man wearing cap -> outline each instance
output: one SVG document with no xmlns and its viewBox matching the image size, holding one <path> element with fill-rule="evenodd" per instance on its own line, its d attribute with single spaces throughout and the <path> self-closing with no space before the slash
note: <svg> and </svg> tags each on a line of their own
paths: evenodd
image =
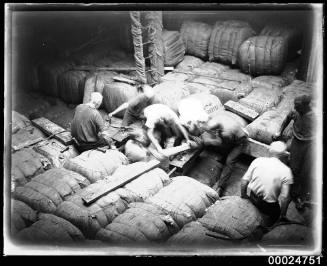
<svg viewBox="0 0 327 266">
<path fill-rule="evenodd" d="M 112 116 L 124 110 L 126 110 L 124 114 L 124 115 L 121 126 L 126 127 L 124 126 L 128 126 L 137 121 L 143 117 L 143 110 L 148 106 L 154 103 L 155 101 L 154 93 L 151 86 L 145 84 L 141 86 L 144 92 L 140 94 L 136 97 L 128 102 L 125 102 L 112 112 L 108 114 L 108 116 L 109 120 L 110 120 Z"/>
<path fill-rule="evenodd" d="M 71 132 L 72 136 L 75 140 L 77 148 L 79 152 L 83 152 L 89 150 L 109 145 L 110 148 L 111 144 L 111 141 L 104 132 L 105 125 L 103 120 L 98 110 L 102 102 L 103 97 L 99 92 L 95 92 L 91 94 L 91 101 L 85 104 L 81 104 L 76 107 L 74 117 L 71 126 Z"/>
<path fill-rule="evenodd" d="M 235 164 L 237 162 L 238 158 L 243 151 L 248 141 L 248 134 L 244 128 L 242 128 L 241 124 L 232 117 L 224 111 L 221 112 L 210 118 L 207 123 L 202 124 L 201 128 L 203 133 L 198 137 L 191 137 L 192 140 L 196 142 L 197 145 L 212 148 L 224 157 L 225 164 L 221 173 L 213 187 L 217 192 L 220 197 L 225 188 L 227 181 L 230 177 Z"/>
<path fill-rule="evenodd" d="M 263 213 L 269 216 L 273 225 L 279 218 L 281 220 L 286 219 L 286 214 L 290 199 L 290 185 L 293 184 L 293 176 L 290 168 L 280 160 L 281 157 L 286 150 L 286 143 L 279 141 L 271 143 L 269 151 L 272 157 L 260 157 L 253 160 L 243 177 L 241 183 L 241 198 L 247 198 Z"/>
<path fill-rule="evenodd" d="M 286 126 L 292 120 L 294 121 L 293 126 L 293 135 L 290 148 L 290 164 L 294 177 L 294 184 L 292 188 L 292 197 L 296 198 L 297 207 L 302 208 L 302 202 L 311 191 L 312 175 L 313 166 L 314 161 L 312 157 L 315 137 L 315 131 L 316 117 L 310 105 L 311 101 L 311 97 L 307 95 L 302 95 L 294 99 L 294 110 L 288 115 L 284 124 Z M 274 139 L 278 140 L 280 136 L 275 136 Z M 282 132 L 284 128 L 282 128 Z"/>
</svg>

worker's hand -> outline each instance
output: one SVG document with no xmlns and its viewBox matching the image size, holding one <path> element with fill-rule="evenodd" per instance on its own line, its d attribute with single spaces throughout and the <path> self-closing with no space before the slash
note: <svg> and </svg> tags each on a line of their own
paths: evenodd
<svg viewBox="0 0 327 266">
<path fill-rule="evenodd" d="M 273 141 L 277 141 L 280 140 L 281 136 L 281 134 L 280 133 L 276 133 L 272 135 L 272 139 Z"/>
<path fill-rule="evenodd" d="M 111 120 L 113 115 L 111 114 L 113 113 L 109 113 L 107 116 L 106 120 L 109 121 Z"/>
</svg>

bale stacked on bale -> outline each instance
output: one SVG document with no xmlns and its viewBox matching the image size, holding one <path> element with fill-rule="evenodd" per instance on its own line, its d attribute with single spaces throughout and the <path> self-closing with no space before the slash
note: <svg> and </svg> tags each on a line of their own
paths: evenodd
<svg viewBox="0 0 327 266">
<path fill-rule="evenodd" d="M 128 209 L 123 213 L 114 219 L 112 223 L 106 226 L 105 229 L 100 229 L 95 238 L 104 242 L 115 243 L 115 244 L 119 243 L 123 244 L 130 243 L 163 242 L 179 230 L 177 225 L 169 215 L 159 208 L 149 203 L 138 203 L 130 203 Z"/>
<path fill-rule="evenodd" d="M 191 78 L 192 78 L 192 76 L 184 73 L 172 72 L 170 72 L 161 77 L 161 81 L 163 82 L 168 81 L 177 81 L 181 82 L 186 81 Z"/>
<path fill-rule="evenodd" d="M 216 78 L 220 77 L 221 73 L 226 71 L 230 68 L 226 65 L 223 65 L 218 63 L 212 62 L 206 62 L 198 67 L 197 67 L 192 70 L 192 73 L 196 74 L 200 76 L 202 75 L 206 77 L 211 77 Z"/>
<path fill-rule="evenodd" d="M 44 172 L 45 170 L 49 169 L 51 165 L 48 159 L 36 152 L 31 148 L 25 148 L 12 154 L 11 161 L 11 174 L 12 190 L 15 190 L 16 187 L 21 186 L 27 183 L 34 176 Z"/>
<path fill-rule="evenodd" d="M 14 133 L 15 133 L 21 129 L 27 127 L 31 125 L 31 121 L 28 118 L 21 114 L 15 111 L 12 111 L 11 129 L 11 132 Z"/>
<path fill-rule="evenodd" d="M 54 139 L 50 140 L 44 141 L 43 142 L 36 144 L 33 148 L 35 151 L 44 156 L 48 159 L 53 167 L 62 167 L 67 160 L 71 158 L 73 158 L 79 155 L 79 153 L 76 148 L 72 145 L 66 146 Z"/>
<path fill-rule="evenodd" d="M 41 175 L 34 178 L 30 182 L 26 183 L 23 187 L 17 187 L 13 194 L 13 197 L 18 200 L 23 201 L 35 210 L 47 213 L 54 213 L 59 204 L 62 203 L 65 198 L 81 189 L 81 187 L 85 186 L 90 183 L 81 176 L 75 173 L 68 171 L 64 169 L 59 168 L 56 170 L 50 170 Z"/>
<path fill-rule="evenodd" d="M 127 205 L 132 202 L 143 201 L 148 197 L 153 195 L 156 193 L 168 182 L 169 178 L 163 170 L 156 168 L 140 176 L 123 187 L 116 190 L 102 197 L 95 202 L 88 206 L 84 206 L 81 195 L 86 192 L 81 191 L 68 199 L 60 205 L 56 213 L 57 215 L 70 221 L 84 232 L 86 236 L 93 238 L 100 228 L 103 228 L 114 220 L 118 215 L 122 213 L 127 209 Z M 112 177 L 111 182 L 116 181 L 120 177 L 124 177 L 124 173 L 136 171 L 134 170 L 144 167 L 144 163 L 141 162 L 137 163 L 131 164 L 118 170 L 119 175 L 115 175 L 116 178 Z M 92 184 L 84 190 L 90 192 L 96 191 L 105 184 L 109 182 L 104 180 L 93 184 Z"/>
<path fill-rule="evenodd" d="M 116 150 L 108 150 L 104 153 L 100 151 L 96 150 L 90 150 L 84 152 L 78 156 L 70 159 L 65 162 L 64 166 L 66 169 L 74 171 L 84 176 L 92 183 L 102 179 L 113 174 L 114 172 L 119 166 L 128 164 L 128 160 L 125 155 L 120 152 Z"/>
<path fill-rule="evenodd" d="M 302 39 L 301 33 L 299 29 L 293 26 L 283 25 L 274 24 L 270 24 L 265 27 L 261 30 L 260 35 L 270 36 L 277 37 L 283 37 L 287 43 L 288 45 L 288 59 L 291 59 L 297 56 L 297 52 L 301 49 Z"/>
<path fill-rule="evenodd" d="M 176 66 L 176 69 L 180 71 L 186 71 L 184 72 L 190 71 L 195 68 L 198 67 L 204 63 L 204 61 L 199 58 L 193 56 L 187 55 L 185 55 L 183 60 Z"/>
<path fill-rule="evenodd" d="M 176 112 L 178 111 L 178 105 L 180 100 L 191 94 L 183 82 L 166 81 L 166 82 L 161 83 L 153 87 L 154 95 L 155 93 L 155 98 L 158 103 L 161 103 L 166 105 Z"/>
<path fill-rule="evenodd" d="M 94 92 L 98 92 L 102 94 L 103 93 L 103 89 L 105 85 L 113 82 L 113 77 L 119 74 L 115 73 L 117 72 L 109 71 L 98 71 L 100 72 L 95 72 L 89 75 L 86 79 L 84 89 L 83 99 L 83 103 L 87 103 L 90 102 L 91 98 L 91 94 Z"/>
<path fill-rule="evenodd" d="M 285 122 L 287 115 L 292 111 L 294 104 L 294 98 L 303 94 L 312 94 L 312 87 L 308 84 L 302 81 L 294 81 L 291 85 L 287 86 L 282 89 L 283 93 L 281 100 L 276 107 L 271 110 L 265 112 L 259 117 L 251 123 L 246 127 L 251 137 L 259 141 L 269 144 L 273 141 L 273 135 L 282 135 L 282 129 L 286 127 Z M 284 139 L 286 140 L 290 138 L 290 134 Z"/>
<path fill-rule="evenodd" d="M 285 64 L 287 56 L 287 49 L 288 51 L 287 43 L 283 37 L 259 36 L 251 37 L 242 43 L 239 49 L 239 58 L 238 62 L 241 69 L 244 73 L 248 73 L 255 76 L 260 75 L 279 75 L 281 72 Z"/>
<path fill-rule="evenodd" d="M 271 76 L 267 75 L 269 76 L 259 76 L 253 79 L 252 80 L 252 84 L 253 88 L 259 87 L 263 87 L 268 89 L 272 89 L 276 88 L 279 89 L 283 87 L 288 85 L 287 80 L 280 76 Z"/>
<path fill-rule="evenodd" d="M 37 212 L 31 208 L 26 204 L 24 202 L 12 199 L 11 200 L 11 217 L 10 222 L 11 220 L 11 226 L 10 230 L 12 234 L 16 234 L 17 233 L 23 229 L 29 226 L 37 220 Z"/>
<path fill-rule="evenodd" d="M 226 119 L 232 119 L 238 122 L 242 127 L 246 127 L 248 124 L 248 122 L 242 117 L 230 111 L 226 110 L 220 110 L 215 114 L 217 115 L 221 115 L 226 116 Z"/>
<path fill-rule="evenodd" d="M 82 103 L 83 99 L 85 80 L 87 75 L 87 71 L 71 70 L 61 74 L 58 78 L 58 82 L 59 96 L 64 102 L 68 103 L 77 104 Z"/>
<path fill-rule="evenodd" d="M 255 31 L 250 27 L 248 23 L 237 22 L 233 21 L 217 22 L 212 31 L 209 44 L 208 51 L 210 61 L 216 61 L 228 64 L 235 65 L 237 64 L 239 48 L 244 41 L 251 37 L 255 35 Z"/>
<path fill-rule="evenodd" d="M 198 223 L 193 223 L 185 226 L 181 231 L 169 239 L 168 243 L 173 244 L 206 244 L 206 242 L 201 242 L 208 240 L 206 233 L 213 233 L 227 239 L 241 240 L 249 236 L 260 226 L 264 225 L 264 221 L 260 213 L 249 200 L 243 199 L 237 196 L 224 197 L 223 200 L 216 201 L 214 205 L 210 206 L 207 210 L 204 216 L 196 221 Z M 225 241 L 226 245 L 229 242 Z"/>
<path fill-rule="evenodd" d="M 176 65 L 183 60 L 185 52 L 185 47 L 181 34 L 177 31 L 169 31 L 165 30 L 162 32 L 162 36 L 164 48 L 164 65 L 167 66 L 174 66 Z"/>
<path fill-rule="evenodd" d="M 217 96 L 222 103 L 223 104 L 230 100 L 237 101 L 241 98 L 245 97 L 252 89 L 251 82 L 242 82 L 225 80 L 200 77 L 200 78 L 196 77 L 190 81 L 187 86 L 191 94 L 194 93 L 206 92 Z"/>
<path fill-rule="evenodd" d="M 261 114 L 270 109 L 278 105 L 278 104 L 281 100 L 282 96 L 282 93 L 280 88 L 271 88 L 271 89 L 263 87 L 257 87 L 252 90 L 247 96 L 239 100 L 240 103 L 245 106 L 253 109 L 260 114 Z"/>
<path fill-rule="evenodd" d="M 180 29 L 181 34 L 186 48 L 186 54 L 193 55 L 203 59 L 206 59 L 208 56 L 208 47 L 212 30 L 212 26 L 202 22 L 190 21 L 184 21 Z"/>
<path fill-rule="evenodd" d="M 188 177 L 182 176 L 173 178 L 170 184 L 161 190 L 155 195 L 149 198 L 142 204 L 130 204 L 127 210 L 116 218 L 104 229 L 102 229 L 97 233 L 96 238 L 108 243 L 145 242 L 162 242 L 175 233 L 185 224 L 203 215 L 206 208 L 212 204 L 217 199 L 217 195 L 214 190 Z"/>
<path fill-rule="evenodd" d="M 103 103 L 105 108 L 107 112 L 112 112 L 122 104 L 132 99 L 138 95 L 138 92 L 136 88 L 126 83 L 120 82 L 115 82 L 107 84 L 106 84 L 103 89 Z M 122 112 L 117 113 L 116 116 L 122 118 L 124 114 L 123 110 Z"/>
<path fill-rule="evenodd" d="M 59 96 L 58 78 L 60 75 L 73 67 L 73 64 L 68 62 L 62 62 L 56 61 L 58 62 L 54 62 L 40 65 L 39 70 L 38 68 L 38 73 L 40 84 L 40 90 L 44 92 L 47 95 L 55 97 Z"/>
<path fill-rule="evenodd" d="M 79 242 L 85 239 L 81 231 L 69 222 L 61 218 L 51 214 L 47 214 L 41 213 L 38 218 L 38 220 L 29 227 L 22 230 L 16 235 L 17 239 L 25 243 L 30 243 L 37 244 L 41 243 L 48 244 L 58 244 Z"/>
</svg>

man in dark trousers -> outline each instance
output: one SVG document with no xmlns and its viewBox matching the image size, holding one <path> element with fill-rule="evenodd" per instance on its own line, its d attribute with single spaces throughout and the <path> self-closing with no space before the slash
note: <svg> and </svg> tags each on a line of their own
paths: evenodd
<svg viewBox="0 0 327 266">
<path fill-rule="evenodd" d="M 286 144 L 280 141 L 276 141 L 271 144 L 269 150 L 272 157 L 260 157 L 255 159 L 250 165 L 243 177 L 241 183 L 241 198 L 247 198 L 263 213 L 270 217 L 270 223 L 273 224 L 278 220 L 287 220 L 286 215 L 288 206 L 290 202 L 290 187 L 293 182 L 293 176 L 290 168 L 280 160 L 281 157 L 286 150 Z"/>
<path fill-rule="evenodd" d="M 224 191 L 227 180 L 230 178 L 232 171 L 237 161 L 239 156 L 243 151 L 248 141 L 248 133 L 242 127 L 239 122 L 225 112 L 221 112 L 210 118 L 206 125 L 202 125 L 202 129 L 203 133 L 198 137 L 191 137 L 196 143 L 196 145 L 207 147 L 211 147 L 215 149 L 220 154 L 224 156 L 225 162 L 221 175 L 217 177 L 217 181 L 213 187 L 217 192 L 220 197 L 223 191 Z"/>
<path fill-rule="evenodd" d="M 111 148 L 111 141 L 104 132 L 105 125 L 103 120 L 98 110 L 98 109 L 102 102 L 103 97 L 99 92 L 95 92 L 91 94 L 91 100 L 89 103 L 77 105 L 71 127 L 71 131 L 72 137 L 74 137 L 77 143 L 77 149 L 81 152 L 109 145 Z"/>
<path fill-rule="evenodd" d="M 110 121 L 111 117 L 120 112 L 126 109 L 121 126 L 126 127 L 139 120 L 143 117 L 143 110 L 148 106 L 154 103 L 154 93 L 151 86 L 145 84 L 141 86 L 144 92 L 137 96 L 133 99 L 128 102 L 126 102 L 119 106 L 117 109 L 107 115 Z"/>
<path fill-rule="evenodd" d="M 290 164 L 294 177 L 294 184 L 291 191 L 291 196 L 295 199 L 297 208 L 302 208 L 304 200 L 309 200 L 311 189 L 313 173 L 313 167 L 314 161 L 312 157 L 314 152 L 313 150 L 315 143 L 315 132 L 316 118 L 311 106 L 311 96 L 305 95 L 294 98 L 294 109 L 287 117 L 284 125 L 287 126 L 292 119 L 293 121 L 293 135 L 290 148 Z M 281 137 L 277 135 L 274 139 L 278 139 Z M 282 128 L 282 132 L 284 128 Z"/>
</svg>

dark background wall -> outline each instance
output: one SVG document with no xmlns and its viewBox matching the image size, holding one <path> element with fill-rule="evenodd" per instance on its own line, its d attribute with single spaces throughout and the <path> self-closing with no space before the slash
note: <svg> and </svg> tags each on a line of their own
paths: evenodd
<svg viewBox="0 0 327 266">
<path fill-rule="evenodd" d="M 129 11 L 13 11 L 10 16 L 11 26 L 12 68 L 13 73 L 17 74 L 13 80 L 16 83 L 14 87 L 23 88 L 29 86 L 30 82 L 30 73 L 29 71 L 36 62 L 45 57 L 58 58 L 63 51 L 76 47 L 90 39 L 97 31 L 102 26 L 105 30 L 104 35 L 109 38 L 110 44 L 114 47 L 119 47 L 126 50 L 131 50 L 131 39 L 129 31 L 130 27 Z M 247 21 L 258 34 L 265 25 L 271 22 L 279 22 L 296 26 L 300 28 L 303 33 L 303 47 L 309 52 L 312 39 L 313 16 L 313 12 L 309 10 L 215 10 L 211 11 L 204 10 L 200 11 L 163 11 L 163 20 L 164 28 L 171 30 L 179 30 L 181 25 L 184 20 L 193 20 L 205 22 L 209 24 L 214 24 L 216 20 L 238 19 Z M 303 60 L 305 66 L 306 57 Z M 306 55 L 306 51 L 302 54 Z"/>
</svg>

